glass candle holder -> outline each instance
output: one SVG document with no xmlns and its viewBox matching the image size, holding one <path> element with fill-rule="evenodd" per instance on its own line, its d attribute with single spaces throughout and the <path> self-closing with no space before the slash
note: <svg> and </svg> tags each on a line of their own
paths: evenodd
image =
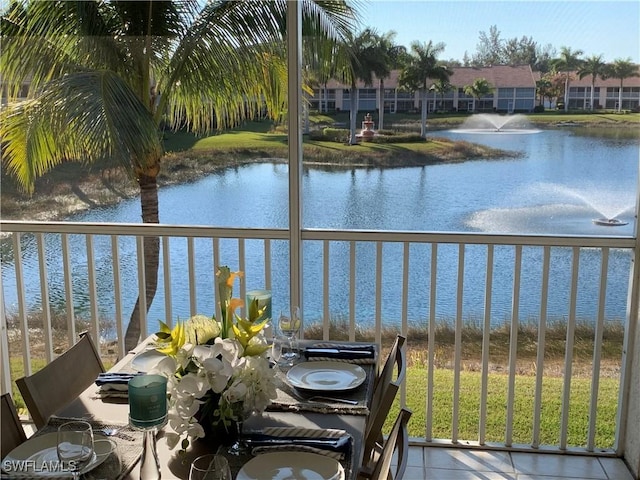
<svg viewBox="0 0 640 480">
<path fill-rule="evenodd" d="M 129 417 L 131 425 L 141 429 L 158 427 L 163 425 L 166 421 L 167 411 L 167 378 L 161 375 L 139 375 L 131 379 L 128 384 L 128 397 L 130 410 Z"/>
<path fill-rule="evenodd" d="M 246 303 L 247 309 L 255 299 L 257 302 L 258 308 L 265 308 L 264 312 L 261 316 L 256 319 L 256 322 L 262 321 L 267 318 L 270 319 L 272 318 L 272 294 L 270 290 L 258 289 L 247 292 L 246 297 Z"/>
<path fill-rule="evenodd" d="M 156 447 L 156 430 L 166 424 L 167 418 L 167 378 L 161 375 L 141 375 L 130 379 L 128 386 L 129 420 L 132 427 L 143 430 L 144 434 L 140 470 L 140 478 L 147 480 L 160 480 L 161 476 Z"/>
</svg>

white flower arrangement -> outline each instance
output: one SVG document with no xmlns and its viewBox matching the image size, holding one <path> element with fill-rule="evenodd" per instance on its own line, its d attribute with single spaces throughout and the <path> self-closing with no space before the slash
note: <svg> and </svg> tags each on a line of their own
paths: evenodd
<svg viewBox="0 0 640 480">
<path fill-rule="evenodd" d="M 265 312 L 258 308 L 256 300 L 250 305 L 248 319 L 244 319 L 235 314 L 235 310 L 243 306 L 243 300 L 232 297 L 232 289 L 235 278 L 241 277 L 242 272 L 230 272 L 228 267 L 221 267 L 217 274 L 221 301 L 222 321 L 202 315 L 197 315 L 177 324 L 172 330 L 162 322 L 157 336 L 160 342 L 166 343 L 159 351 L 167 355 L 154 367 L 154 372 L 168 376 L 168 424 L 170 429 L 165 436 L 171 449 L 180 443 L 181 451 L 187 448 L 191 440 L 202 438 L 215 427 L 220 425 L 229 430 L 234 423 L 241 423 L 251 412 L 263 412 L 276 396 L 275 373 L 270 367 L 266 352 L 269 347 L 264 337 L 263 328 L 269 319 L 255 321 Z"/>
</svg>

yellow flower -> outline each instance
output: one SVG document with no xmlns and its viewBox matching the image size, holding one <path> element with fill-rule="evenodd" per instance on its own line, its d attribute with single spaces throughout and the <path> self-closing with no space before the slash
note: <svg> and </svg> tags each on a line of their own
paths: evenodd
<svg viewBox="0 0 640 480">
<path fill-rule="evenodd" d="M 183 323 L 178 321 L 176 325 L 173 329 L 170 329 L 168 325 L 161 321 L 160 322 L 160 331 L 154 335 L 166 346 L 156 349 L 161 353 L 172 356 L 175 356 L 186 341 L 185 331 Z"/>
<path fill-rule="evenodd" d="M 268 349 L 268 345 L 254 345 L 253 349 L 249 351 L 249 346 L 253 338 L 260 333 L 268 321 L 268 318 L 257 324 L 247 320 L 237 317 L 237 324 L 233 324 L 233 330 L 236 338 L 245 349 L 244 356 L 252 356 L 260 354 Z"/>
<path fill-rule="evenodd" d="M 244 277 L 242 271 L 232 272 L 224 265 L 217 272 L 222 317 L 220 322 L 204 315 L 196 315 L 190 318 L 185 322 L 178 322 L 174 328 L 170 329 L 164 322 L 160 321 L 160 331 L 155 334 L 163 345 L 156 350 L 167 355 L 175 356 L 184 344 L 201 345 L 209 343 L 217 337 L 226 338 L 236 338 L 245 350 L 245 356 L 259 355 L 268 349 L 265 345 L 252 341 L 263 329 L 270 318 L 257 322 L 265 312 L 266 307 L 259 308 L 257 299 L 253 300 L 248 307 L 248 319 L 242 318 L 234 312 L 239 308 L 244 307 L 244 300 L 232 297 L 233 286 L 235 279 Z"/>
</svg>

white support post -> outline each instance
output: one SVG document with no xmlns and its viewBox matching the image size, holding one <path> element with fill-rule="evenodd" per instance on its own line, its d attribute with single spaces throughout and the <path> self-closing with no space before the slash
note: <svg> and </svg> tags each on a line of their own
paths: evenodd
<svg viewBox="0 0 640 480">
<path fill-rule="evenodd" d="M 635 238 L 636 244 L 631 272 L 629 294 L 627 305 L 627 316 L 623 362 L 621 376 L 621 382 L 618 417 L 616 422 L 619 427 L 616 441 L 618 452 L 622 451 L 625 461 L 632 471 L 636 478 L 640 477 L 640 431 L 638 427 L 638 419 L 640 415 L 640 225 L 638 219 L 640 212 L 640 195 L 636 199 Z M 640 179 L 636 188 L 640 189 Z M 640 159 L 638 167 L 640 171 Z"/>
<path fill-rule="evenodd" d="M 8 333 L 5 312 L 5 307 L 3 297 L 2 277 L 0 275 L 0 394 L 11 393 L 12 389 L 11 369 L 9 351 Z"/>
<path fill-rule="evenodd" d="M 289 172 L 289 232 L 290 254 L 290 305 L 300 306 L 303 313 L 302 290 L 302 241 L 301 237 L 302 221 L 302 198 L 300 188 L 302 177 L 302 141 L 301 118 L 302 66 L 302 8 L 299 0 L 289 0 L 287 4 L 287 47 L 288 69 L 288 150 Z M 300 330 L 304 336 L 304 324 Z"/>
</svg>

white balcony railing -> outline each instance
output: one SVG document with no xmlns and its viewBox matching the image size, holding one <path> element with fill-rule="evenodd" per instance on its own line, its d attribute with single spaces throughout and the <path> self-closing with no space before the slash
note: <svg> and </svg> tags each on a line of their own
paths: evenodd
<svg viewBox="0 0 640 480">
<path fill-rule="evenodd" d="M 300 281 L 280 273 L 303 271 L 304 283 L 303 311 L 306 318 L 319 323 L 323 338 L 331 339 L 336 316 L 344 326 L 349 339 L 355 339 L 366 316 L 373 338 L 380 343 L 391 321 L 384 298 L 397 298 L 392 324 L 406 336 L 417 319 L 428 333 L 420 347 L 425 356 L 424 403 L 410 408 L 424 408 L 424 440 L 428 443 L 451 442 L 513 448 L 570 450 L 613 455 L 619 451 L 626 418 L 631 363 L 626 355 L 633 318 L 637 318 L 638 276 L 633 269 L 637 263 L 636 238 L 502 235 L 384 231 L 347 231 L 303 229 L 300 234 L 304 253 L 314 258 L 313 265 L 289 266 L 290 231 L 279 229 L 241 229 L 160 225 L 0 221 L 5 237 L 2 246 L 2 392 L 11 389 L 7 318 L 23 333 L 29 332 L 29 316 L 41 318 L 45 343 L 44 360 L 54 359 L 52 312 L 65 312 L 68 341 L 73 341 L 80 317 L 99 342 L 102 319 L 109 318 L 120 356 L 124 353 L 123 333 L 138 292 L 144 292 L 143 237 L 161 237 L 160 282 L 153 306 L 156 316 L 170 323 L 176 318 L 214 309 L 217 303 L 214 274 L 220 264 L 247 272 L 239 296 L 244 297 L 247 284 L 281 289 L 281 307 L 287 304 L 290 283 Z M 550 287 L 559 275 L 566 280 L 566 349 L 561 353 L 563 374 L 557 443 L 550 445 L 540 440 L 545 365 L 545 337 L 551 317 L 548 306 L 558 287 Z M 604 327 L 611 317 L 612 295 L 626 298 L 620 322 L 625 325 L 624 344 L 620 346 L 616 430 L 613 445 L 601 445 L 596 434 L 599 428 L 600 378 Z M 460 433 L 461 374 L 465 369 L 462 335 L 467 319 L 464 312 L 471 303 L 482 313 L 473 321 L 481 333 L 479 424 L 475 438 L 463 438 Z M 434 435 L 434 411 L 442 407 L 434 404 L 434 386 L 439 338 L 437 328 L 442 319 L 438 307 L 444 284 L 454 302 L 446 316 L 455 336 L 446 368 L 454 372 L 450 430 L 446 436 Z M 582 438 L 570 440 L 568 429 L 572 415 L 582 415 L 570 409 L 576 330 L 587 316 L 594 326 L 588 413 Z M 504 419 L 504 437 L 497 443 L 485 436 L 490 405 L 490 340 L 496 318 L 510 330 L 505 366 L 507 397 Z M 537 333 L 534 370 L 536 379 L 534 392 L 525 393 L 515 387 L 519 372 L 518 330 L 530 317 L 522 314 L 524 301 L 534 304 Z M 532 396 L 531 435 L 525 443 L 513 436 L 515 409 L 522 395 Z M 497 270 L 508 271 L 508 311 L 497 312 L 492 300 L 505 290 L 504 280 L 494 286 Z M 32 373 L 32 350 L 29 333 L 20 336 L 24 368 L 13 376 Z M 467 299 L 469 282 L 480 284 L 481 298 Z M 356 305 L 364 295 L 372 299 L 364 313 Z M 141 321 L 142 336 L 149 334 L 147 318 L 143 313 Z M 439 251 L 453 252 L 453 261 L 443 261 Z M 416 294 L 415 271 L 422 271 L 423 278 Z M 415 313 L 416 295 L 427 307 Z M 175 298 L 189 298 L 186 306 L 176 306 Z M 343 271 L 338 282 L 332 274 L 337 267 Z M 177 255 L 174 248 L 179 243 L 183 247 Z"/>
</svg>

